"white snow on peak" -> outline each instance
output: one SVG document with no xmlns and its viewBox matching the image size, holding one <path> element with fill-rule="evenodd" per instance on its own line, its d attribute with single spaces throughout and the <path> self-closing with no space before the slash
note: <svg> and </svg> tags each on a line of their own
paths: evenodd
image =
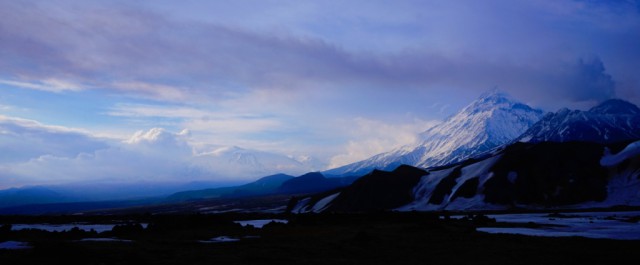
<svg viewBox="0 0 640 265">
<path fill-rule="evenodd" d="M 630 140 L 634 140 L 640 138 L 640 109 L 631 103 L 625 101 L 612 99 L 605 102 L 587 111 L 575 110 L 571 110 L 564 108 L 554 113 L 550 113 L 544 116 L 541 121 L 532 126 L 519 137 L 518 141 L 535 143 L 540 142 L 556 142 L 579 141 L 606 143 L 611 143 Z"/>
<path fill-rule="evenodd" d="M 484 95 L 441 123 L 430 128 L 419 135 L 420 140 L 415 146 L 405 146 L 385 153 L 379 154 L 368 159 L 328 171 L 328 175 L 339 175 L 349 173 L 365 173 L 375 168 L 385 170 L 391 170 L 401 164 L 423 167 L 439 166 L 457 162 L 479 155 L 492 149 L 512 141 L 523 133 L 535 123 L 542 118 L 543 112 L 516 101 L 500 91 L 493 91 Z"/>
<path fill-rule="evenodd" d="M 255 178 L 280 173 L 292 174 L 295 175 L 313 171 L 314 167 L 307 163 L 302 163 L 291 157 L 285 155 L 251 149 L 247 149 L 235 146 L 217 146 L 200 151 L 191 158 L 189 162 L 194 169 L 202 169 L 213 172 L 219 172 L 231 176 L 243 176 L 247 178 Z"/>
</svg>

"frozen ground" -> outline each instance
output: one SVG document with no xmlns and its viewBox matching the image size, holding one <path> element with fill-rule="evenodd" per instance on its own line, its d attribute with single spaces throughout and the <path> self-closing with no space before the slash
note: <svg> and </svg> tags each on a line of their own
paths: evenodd
<svg viewBox="0 0 640 265">
<path fill-rule="evenodd" d="M 78 241 L 85 242 L 123 242 L 128 243 L 133 242 L 132 240 L 128 240 L 115 238 L 85 238 Z"/>
<path fill-rule="evenodd" d="M 246 226 L 251 225 L 256 228 L 261 228 L 265 225 L 272 222 L 280 223 L 284 223 L 284 224 L 288 223 L 288 220 L 280 219 L 262 219 L 258 220 L 249 220 L 235 221 L 235 223 L 237 223 L 243 226 Z"/>
<path fill-rule="evenodd" d="M 83 224 L 79 223 L 61 224 L 49 224 L 46 223 L 42 224 L 12 224 L 12 230 L 16 230 L 35 229 L 44 230 L 50 232 L 59 232 L 68 231 L 76 227 L 81 230 L 88 231 L 93 230 L 99 233 L 109 231 L 111 231 L 116 224 Z M 146 228 L 148 224 L 140 224 L 145 228 Z"/>
<path fill-rule="evenodd" d="M 218 243 L 231 242 L 235 242 L 240 241 L 240 239 L 226 236 L 221 236 L 213 238 L 212 238 L 208 240 L 202 240 L 198 242 L 205 243 Z"/>
<path fill-rule="evenodd" d="M 26 242 L 14 241 L 7 241 L 3 242 L 0 242 L 0 249 L 7 249 L 11 250 L 22 249 L 27 249 L 32 248 Z"/>
<path fill-rule="evenodd" d="M 492 233 L 501 233 L 518 234 L 536 236 L 548 236 L 552 237 L 565 236 L 578 236 L 592 238 L 600 238 L 630 240 L 640 240 L 640 211 L 635 211 L 631 212 L 586 212 L 582 213 L 552 214 L 543 213 L 529 214 L 509 214 L 489 215 L 490 218 L 494 218 L 499 222 L 522 223 L 534 223 L 544 225 L 550 225 L 539 228 L 513 228 L 491 227 L 483 227 L 477 228 L 477 231 Z"/>
</svg>

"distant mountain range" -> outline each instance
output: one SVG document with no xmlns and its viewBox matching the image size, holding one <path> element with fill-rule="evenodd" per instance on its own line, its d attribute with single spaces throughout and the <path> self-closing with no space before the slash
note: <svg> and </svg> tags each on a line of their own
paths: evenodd
<svg viewBox="0 0 640 265">
<path fill-rule="evenodd" d="M 618 99 L 610 99 L 586 111 L 563 109 L 555 113 L 550 113 L 546 115 L 538 122 L 521 135 L 518 140 L 522 142 L 556 142 L 579 141 L 602 143 L 612 143 L 637 139 L 640 139 L 640 109 L 636 106 L 628 102 Z"/>
<path fill-rule="evenodd" d="M 31 204 L 47 202 L 50 203 L 69 202 L 74 200 L 60 193 L 45 187 L 41 187 L 35 186 L 37 187 L 13 188 L 9 189 L 0 191 L 0 208 L 5 207 L 13 206 L 23 204 Z"/>
<path fill-rule="evenodd" d="M 254 196 L 263 195 L 272 193 L 276 190 L 285 182 L 294 178 L 293 176 L 282 174 L 277 174 L 261 178 L 261 179 L 244 185 L 227 187 L 216 188 L 186 191 L 178 192 L 171 195 L 166 198 L 170 201 L 183 201 L 229 197 Z"/>
<path fill-rule="evenodd" d="M 307 172 L 323 169 L 325 165 L 316 159 L 311 157 L 302 157 L 296 158 L 274 153 L 248 149 L 232 146 L 211 148 L 211 151 L 203 151 L 191 160 L 193 170 L 200 170 L 205 169 L 206 172 L 217 172 L 221 175 L 236 176 L 253 176 L 257 177 L 276 174 L 283 172 L 287 172 L 290 174 L 303 174 Z"/>
<path fill-rule="evenodd" d="M 228 197 L 235 195 L 226 193 L 238 193 L 234 196 L 255 196 L 264 194 L 269 185 L 274 182 L 271 178 L 265 178 L 250 185 L 232 186 L 234 182 L 221 183 L 202 181 L 182 183 L 172 182 L 159 182 L 143 181 L 127 183 L 72 183 L 59 185 L 41 186 L 30 186 L 0 190 L 0 208 L 39 204 L 118 201 L 138 201 L 142 199 L 146 201 L 151 198 L 157 199 L 181 191 L 201 190 L 207 187 L 224 185 L 227 187 L 206 190 L 201 192 L 204 196 L 199 196 L 195 191 L 193 195 L 185 195 L 200 198 L 209 198 L 224 194 Z M 294 174 L 302 174 L 325 167 L 320 162 L 311 157 L 302 157 L 294 158 L 283 155 L 231 146 L 232 147 L 209 147 L 204 150 L 198 150 L 198 154 L 189 161 L 190 168 L 185 172 L 205 176 L 211 172 L 219 176 L 232 176 L 257 177 L 284 171 Z M 276 173 L 272 178 L 283 177 L 294 177 Z M 279 187 L 279 183 L 274 187 Z"/>
<path fill-rule="evenodd" d="M 516 101 L 512 99 L 507 95 L 498 91 L 493 91 L 483 95 L 456 114 L 437 125 L 420 134 L 421 141 L 414 145 L 406 146 L 387 152 L 376 155 L 368 159 L 326 171 L 325 174 L 338 176 L 347 175 L 363 175 L 374 169 L 387 170 L 392 170 L 402 164 L 425 168 L 455 163 L 478 155 L 509 142 L 518 137 L 543 117 L 543 112 Z"/>
<path fill-rule="evenodd" d="M 356 177 L 332 178 L 326 178 L 322 173 L 316 172 L 312 172 L 296 177 L 280 174 L 265 177 L 253 182 L 244 185 L 218 188 L 186 191 L 180 192 L 171 195 L 166 199 L 173 202 L 220 198 L 235 198 L 256 196 L 289 194 L 293 195 L 298 194 L 306 194 L 325 191 L 346 186 L 352 183 Z"/>
</svg>

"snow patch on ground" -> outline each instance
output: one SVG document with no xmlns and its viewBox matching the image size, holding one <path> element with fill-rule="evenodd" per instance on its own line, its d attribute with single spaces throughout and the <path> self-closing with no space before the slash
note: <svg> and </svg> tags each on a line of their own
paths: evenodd
<svg viewBox="0 0 640 265">
<path fill-rule="evenodd" d="M 76 227 L 81 230 L 88 231 L 94 230 L 99 233 L 109 231 L 110 231 L 118 224 L 84 224 L 80 223 L 62 224 L 49 224 L 46 223 L 42 224 L 12 224 L 12 230 L 17 231 L 21 230 L 34 229 L 43 230 L 49 232 L 58 232 L 69 231 Z M 149 225 L 146 223 L 141 223 L 142 227 L 145 228 Z"/>
<path fill-rule="evenodd" d="M 632 157 L 639 156 L 640 154 L 640 141 L 637 141 L 630 144 L 617 154 L 611 154 L 607 148 L 605 154 L 600 160 L 600 164 L 607 167 L 614 166 Z"/>
<path fill-rule="evenodd" d="M 240 241 L 240 239 L 226 236 L 220 236 L 218 237 L 212 238 L 208 240 L 201 240 L 198 242 L 205 243 L 218 243 L 235 242 Z"/>
<path fill-rule="evenodd" d="M 15 250 L 24 249 L 28 249 L 32 248 L 27 242 L 13 241 L 6 241 L 0 243 L 0 249 Z"/>
<path fill-rule="evenodd" d="M 607 186 L 607 198 L 601 202 L 592 202 L 579 205 L 582 208 L 595 208 L 603 207 L 603 208 L 621 205 L 630 206 L 640 206 L 640 179 L 638 179 L 640 174 L 640 169 L 631 170 L 628 169 L 617 173 L 611 177 Z"/>
<path fill-rule="evenodd" d="M 271 223 L 271 222 L 287 224 L 289 220 L 279 219 L 260 219 L 256 220 L 246 220 L 236 221 L 233 223 L 237 223 L 243 226 L 247 226 L 251 225 L 255 228 L 261 228 L 267 224 Z"/>
<path fill-rule="evenodd" d="M 640 212 L 636 211 L 634 212 L 596 212 L 574 213 L 567 214 L 563 216 L 551 216 L 545 213 L 527 214 L 511 214 L 489 215 L 490 218 L 495 218 L 498 222 L 525 223 L 531 222 L 544 225 L 552 225 L 547 227 L 533 228 L 513 228 L 485 227 L 477 228 L 477 231 L 492 233 L 501 233 L 518 234 L 536 236 L 560 237 L 565 236 L 578 236 L 592 238 L 601 238 L 627 240 L 640 240 L 640 223 L 636 221 L 630 221 L 632 217 L 636 218 L 640 216 Z"/>
<path fill-rule="evenodd" d="M 429 204 L 429 200 L 431 197 L 436 187 L 440 181 L 452 173 L 457 167 L 452 167 L 446 169 L 430 172 L 430 174 L 423 176 L 418 184 L 413 191 L 415 200 L 407 205 L 398 208 L 395 210 L 404 211 L 411 211 L 415 210 L 422 211 L 438 210 L 442 207 L 439 205 Z"/>
<path fill-rule="evenodd" d="M 322 212 L 324 210 L 328 207 L 329 203 L 331 203 L 336 197 L 340 195 L 340 192 L 333 194 L 326 197 L 320 200 L 313 206 L 311 210 L 316 213 Z"/>
<path fill-rule="evenodd" d="M 532 136 L 526 136 L 522 138 L 518 141 L 521 142 L 526 143 L 532 140 Z"/>
<path fill-rule="evenodd" d="M 501 158 L 500 154 L 461 168 L 461 176 L 456 179 L 456 184 L 441 205 L 430 204 L 429 201 L 437 185 L 457 168 L 453 167 L 446 169 L 432 172 L 428 175 L 424 176 L 414 190 L 414 202 L 396 209 L 400 211 L 411 211 L 416 210 L 421 211 L 444 210 L 461 210 L 500 209 L 504 209 L 504 206 L 492 205 L 484 203 L 484 195 L 480 194 L 481 188 L 485 182 L 493 176 L 492 172 L 489 172 L 490 168 Z M 465 182 L 475 177 L 479 178 L 479 182 L 478 189 L 475 196 L 471 198 L 467 198 L 459 197 L 451 201 L 452 197 Z"/>
<path fill-rule="evenodd" d="M 85 242 L 117 242 L 130 243 L 134 241 L 130 240 L 120 239 L 114 238 L 85 238 L 78 241 Z"/>
<path fill-rule="evenodd" d="M 503 156 L 500 155 L 496 155 L 465 167 L 461 169 L 461 175 L 456 181 L 457 183 L 452 190 L 447 202 L 449 202 L 451 196 L 467 181 L 478 176 L 479 180 L 479 187 L 482 187 L 487 180 L 494 175 L 488 170 Z"/>
<path fill-rule="evenodd" d="M 462 211 L 483 210 L 505 210 L 509 208 L 509 207 L 505 205 L 490 204 L 484 202 L 484 195 L 479 194 L 471 198 L 465 198 L 461 197 L 457 198 L 452 202 L 446 205 L 444 209 L 446 210 L 459 211 L 464 210 Z"/>
<path fill-rule="evenodd" d="M 293 213 L 303 213 L 308 212 L 307 208 L 308 208 L 309 205 L 308 205 L 311 199 L 312 198 L 308 197 L 297 202 L 296 204 L 291 211 Z"/>
</svg>

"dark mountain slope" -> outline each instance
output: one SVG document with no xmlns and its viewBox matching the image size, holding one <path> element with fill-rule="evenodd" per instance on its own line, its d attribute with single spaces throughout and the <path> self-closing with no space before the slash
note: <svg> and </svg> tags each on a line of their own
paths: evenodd
<svg viewBox="0 0 640 265">
<path fill-rule="evenodd" d="M 312 172 L 289 180 L 283 183 L 277 190 L 277 194 L 295 194 L 319 192 L 330 190 L 337 188 L 346 186 L 352 183 L 355 179 L 355 177 L 336 178 L 328 178 L 324 177 L 321 173 L 317 172 Z"/>
<path fill-rule="evenodd" d="M 410 166 L 404 165 L 391 172 L 382 171 L 376 170 L 358 179 L 351 185 L 343 189 L 331 204 L 326 211 L 340 212 L 359 211 L 376 211 L 394 208 L 401 206 L 414 200 L 412 189 L 417 184 L 421 177 L 428 174 L 426 171 Z"/>
</svg>

